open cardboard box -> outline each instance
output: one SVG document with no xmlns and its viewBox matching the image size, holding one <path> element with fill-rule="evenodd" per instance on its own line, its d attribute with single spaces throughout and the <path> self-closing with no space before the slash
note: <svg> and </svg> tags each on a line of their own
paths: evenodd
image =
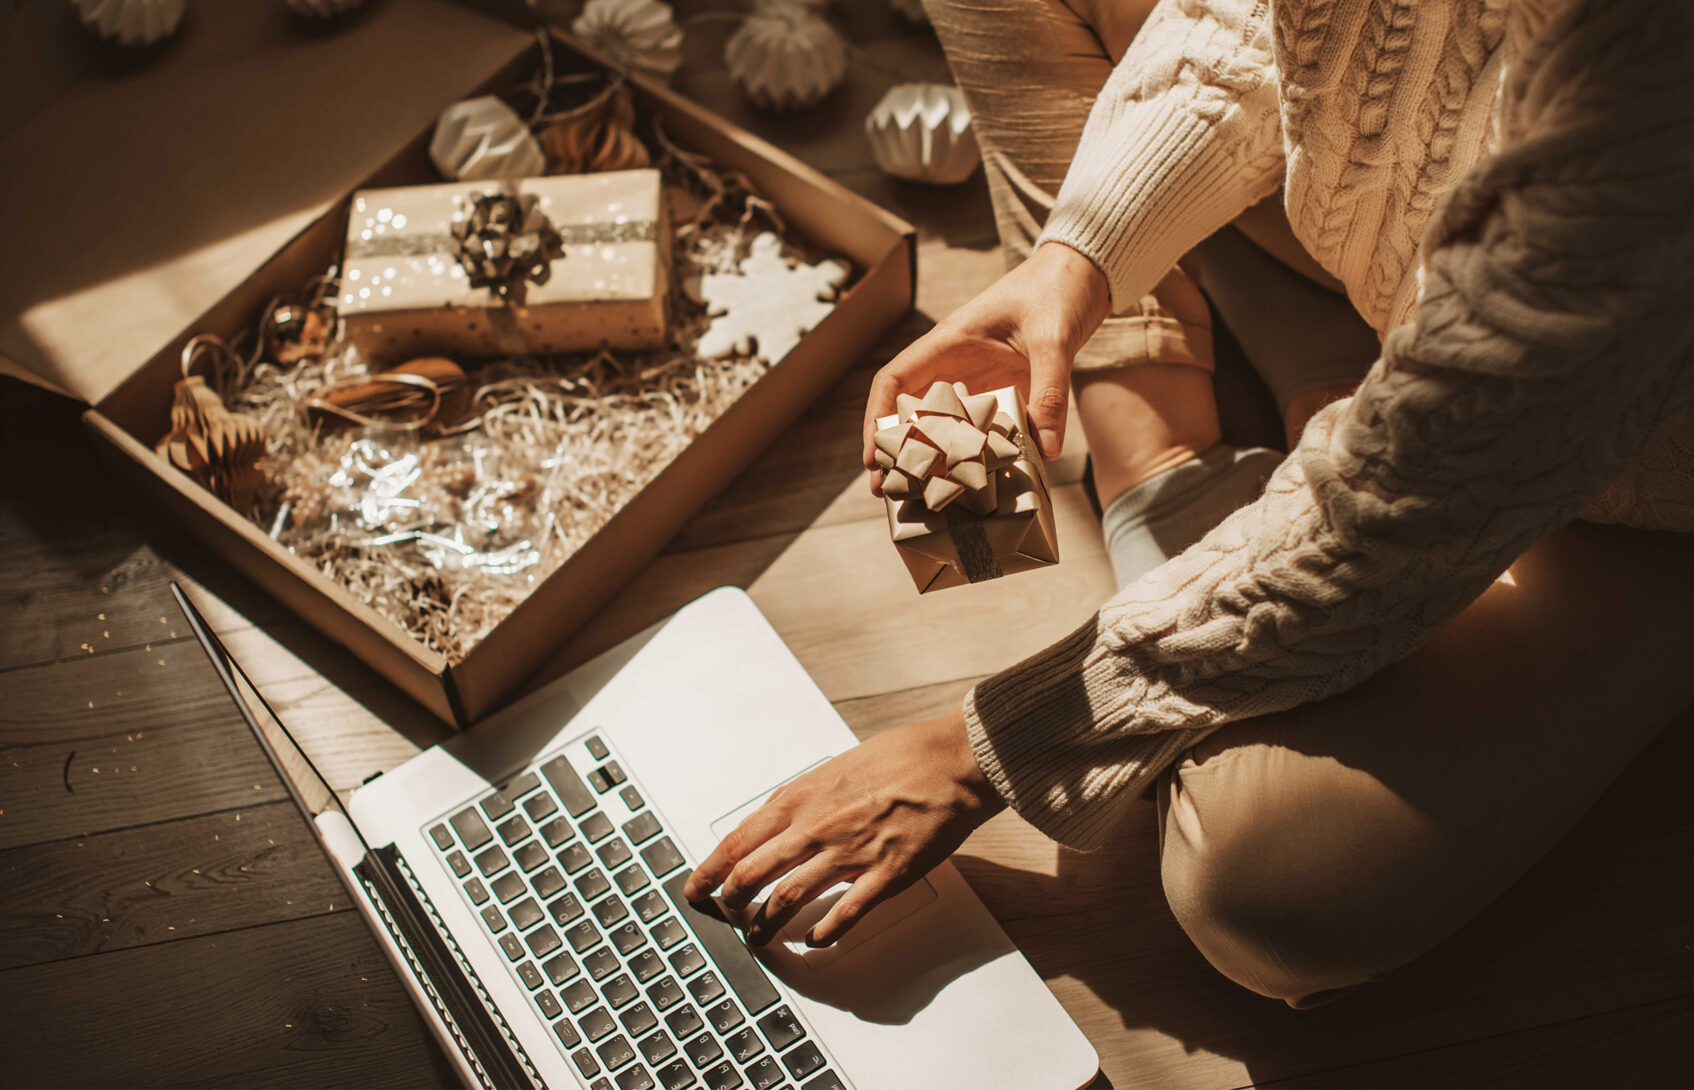
<svg viewBox="0 0 1694 1090">
<path fill-rule="evenodd" d="M 650 560 L 698 508 L 724 487 L 912 305 L 915 283 L 915 234 L 910 225 L 829 180 L 790 156 L 651 80 L 630 76 L 638 100 L 661 119 L 669 136 L 684 148 L 705 153 L 723 167 L 745 174 L 778 208 L 791 228 L 820 250 L 851 259 L 857 276 L 831 314 L 577 552 L 566 561 L 457 665 L 449 662 L 276 542 L 254 524 L 156 456 L 152 447 L 165 432 L 183 344 L 197 332 L 233 336 L 253 328 L 260 309 L 275 295 L 291 293 L 340 257 L 351 192 L 360 188 L 439 181 L 427 158 L 428 128 L 324 213 L 87 411 L 83 419 L 120 466 L 134 474 L 179 522 L 260 585 L 451 725 L 469 726 L 496 708 Z M 537 67 L 540 49 L 532 44 L 518 51 L 474 94 L 507 91 L 522 83 Z M 583 70 L 603 63 L 578 44 L 556 35 L 552 52 L 559 71 Z"/>
</svg>

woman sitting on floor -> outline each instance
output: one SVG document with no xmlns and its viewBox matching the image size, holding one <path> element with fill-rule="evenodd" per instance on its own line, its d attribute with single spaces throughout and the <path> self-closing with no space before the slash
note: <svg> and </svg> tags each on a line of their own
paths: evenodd
<svg viewBox="0 0 1694 1090">
<path fill-rule="evenodd" d="M 1379 976 L 1429 948 L 1487 904 L 1560 837 L 1658 730 L 1694 701 L 1694 318 L 1694 95 L 1694 7 L 1641 0 L 1161 0 L 928 0 L 930 15 L 973 111 L 1010 272 L 891 362 L 874 381 L 866 423 L 936 379 L 1026 387 L 1042 452 L 1058 454 L 1072 382 L 1120 591 L 1064 641 L 974 687 L 957 713 L 883 734 L 789 785 L 739 827 L 697 871 L 689 891 L 742 906 L 774 886 L 749 933 L 758 942 L 837 880 L 857 880 L 810 936 L 830 943 L 877 901 L 934 865 L 1005 804 L 1061 843 L 1089 849 L 1120 827 L 1143 789 L 1156 784 L 1164 885 L 1176 918 L 1215 967 L 1254 991 L 1304 1007 Z M 1224 446 L 1213 396 L 1208 298 L 1279 400 L 1293 454 Z"/>
</svg>

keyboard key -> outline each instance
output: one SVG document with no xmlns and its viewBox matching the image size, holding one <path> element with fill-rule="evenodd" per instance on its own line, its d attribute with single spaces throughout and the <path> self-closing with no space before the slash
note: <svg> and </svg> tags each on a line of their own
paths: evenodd
<svg viewBox="0 0 1694 1090">
<path fill-rule="evenodd" d="M 559 1017 L 563 1014 L 563 1009 L 557 997 L 550 990 L 543 990 L 535 995 L 536 1004 L 544 1017 L 550 1020 Z"/>
<path fill-rule="evenodd" d="M 439 849 L 445 852 L 451 850 L 455 843 L 451 832 L 444 823 L 438 823 L 429 830 L 430 835 Z"/>
<path fill-rule="evenodd" d="M 834 1072 L 827 1071 L 803 1083 L 801 1090 L 846 1090 L 846 1086 Z"/>
<path fill-rule="evenodd" d="M 565 933 L 566 939 L 571 945 L 573 950 L 579 954 L 599 942 L 599 933 L 591 921 L 585 919 L 570 927 Z"/>
<path fill-rule="evenodd" d="M 614 1070 L 633 1059 L 635 1055 L 634 1048 L 627 1039 L 621 1035 L 616 1035 L 598 1046 L 596 1050 L 601 1062 L 607 1070 Z"/>
<path fill-rule="evenodd" d="M 528 874 L 549 861 L 548 852 L 538 841 L 531 839 L 521 845 L 513 851 L 513 858 L 521 870 Z"/>
<path fill-rule="evenodd" d="M 686 931 L 675 917 L 669 917 L 652 927 L 651 934 L 655 942 L 661 949 L 668 950 L 687 937 Z"/>
<path fill-rule="evenodd" d="M 657 818 L 650 811 L 639 814 L 623 825 L 623 831 L 630 841 L 638 845 L 650 839 L 661 831 L 661 826 Z"/>
<path fill-rule="evenodd" d="M 687 987 L 697 1003 L 703 1007 L 715 1002 L 725 994 L 725 988 L 715 973 L 707 972 L 690 981 Z"/>
<path fill-rule="evenodd" d="M 542 821 L 558 811 L 558 804 L 549 792 L 541 792 L 524 801 L 523 808 L 532 821 L 538 822 Z"/>
<path fill-rule="evenodd" d="M 540 786 L 540 779 L 534 771 L 528 771 L 509 783 L 501 792 L 507 800 L 515 802 Z"/>
<path fill-rule="evenodd" d="M 508 933 L 500 937 L 499 942 L 509 961 L 516 961 L 524 957 L 524 947 L 515 934 Z"/>
<path fill-rule="evenodd" d="M 590 983 L 585 979 L 579 979 L 561 989 L 560 993 L 567 1007 L 573 1014 L 578 1013 L 598 1001 L 598 996 Z"/>
<path fill-rule="evenodd" d="M 664 1090 L 687 1090 L 695 1084 L 692 1071 L 684 1061 L 679 1060 L 659 1069 L 656 1073 Z M 674 1043 L 672 1049 L 673 1054 L 675 1050 Z"/>
<path fill-rule="evenodd" d="M 619 1013 L 618 1017 L 626 1032 L 633 1037 L 640 1037 L 654 1028 L 658 1023 L 658 1018 L 646 1002 L 639 1002 L 627 1007 Z"/>
<path fill-rule="evenodd" d="M 824 1066 L 826 1061 L 817 1045 L 811 1041 L 806 1041 L 791 1049 L 782 1056 L 782 1061 L 792 1078 L 799 1080 L 815 1072 Z"/>
<path fill-rule="evenodd" d="M 543 919 L 543 913 L 540 907 L 532 897 L 526 897 L 508 910 L 513 925 L 520 931 L 526 930 Z"/>
<path fill-rule="evenodd" d="M 658 954 L 650 949 L 642 951 L 634 957 L 629 960 L 629 968 L 639 983 L 645 983 L 665 971 L 664 963 Z"/>
<path fill-rule="evenodd" d="M 735 1090 L 745 1085 L 736 1069 L 726 1061 L 703 1073 L 703 1077 L 709 1090 Z"/>
<path fill-rule="evenodd" d="M 474 904 L 481 905 L 489 900 L 489 892 L 479 878 L 472 878 L 464 884 L 464 889 Z"/>
<path fill-rule="evenodd" d="M 538 896 L 545 900 L 562 890 L 565 885 L 565 880 L 556 867 L 549 866 L 531 878 L 532 883 Z"/>
<path fill-rule="evenodd" d="M 621 956 L 627 957 L 635 950 L 645 945 L 646 937 L 640 927 L 633 922 L 629 922 L 611 931 L 610 936 L 611 940 L 618 950 Z"/>
<path fill-rule="evenodd" d="M 632 864 L 614 875 L 614 881 L 621 891 L 627 896 L 633 895 L 650 884 L 650 880 L 645 872 L 640 866 Z"/>
<path fill-rule="evenodd" d="M 728 1037 L 725 1042 L 731 1055 L 737 1063 L 744 1064 L 764 1050 L 764 1043 L 752 1027 L 747 1027 Z"/>
<path fill-rule="evenodd" d="M 609 749 L 599 736 L 591 736 L 585 743 L 587 750 L 596 761 L 605 761 L 610 755 Z"/>
<path fill-rule="evenodd" d="M 766 1055 L 745 1069 L 745 1075 L 754 1090 L 768 1090 L 782 1081 L 784 1077 L 783 1070 L 774 1057 Z"/>
<path fill-rule="evenodd" d="M 669 1009 L 682 999 L 684 994 L 682 989 L 672 977 L 666 976 L 646 989 L 648 998 L 656 1009 L 662 1012 Z M 650 951 L 643 954 L 642 958 L 652 957 L 655 962 L 656 958 Z"/>
<path fill-rule="evenodd" d="M 774 1050 L 780 1052 L 805 1036 L 805 1032 L 787 1006 L 783 1005 L 762 1018 L 758 1019 L 757 1025 Z"/>
<path fill-rule="evenodd" d="M 521 877 L 514 872 L 509 872 L 501 875 L 492 882 L 492 888 L 496 897 L 503 903 L 507 903 L 525 892 L 527 888 Z"/>
<path fill-rule="evenodd" d="M 615 869 L 627 862 L 633 857 L 633 853 L 627 844 L 620 838 L 615 838 L 607 841 L 598 848 L 596 853 L 604 866 L 608 869 Z"/>
<path fill-rule="evenodd" d="M 494 934 L 498 934 L 506 929 L 507 923 L 505 916 L 496 905 L 490 904 L 481 909 L 481 915 L 486 927 Z"/>
<path fill-rule="evenodd" d="M 593 901 L 608 891 L 612 887 L 602 871 L 595 869 L 575 879 L 576 890 L 584 900 Z"/>
<path fill-rule="evenodd" d="M 663 887 L 668 897 L 694 933 L 723 978 L 749 1014 L 756 1016 L 780 1001 L 780 994 L 734 929 L 727 923 L 694 907 L 682 894 L 682 888 L 690 872 L 683 870 L 664 882 Z M 669 845 L 668 839 L 662 839 L 654 845 Z M 644 858 L 654 848 L 642 848 Z"/>
<path fill-rule="evenodd" d="M 573 894 L 567 893 L 562 896 L 556 898 L 548 903 L 547 908 L 555 923 L 564 926 L 579 917 L 584 911 L 580 901 Z"/>
<path fill-rule="evenodd" d="M 510 846 L 525 838 L 529 835 L 529 827 L 521 816 L 514 816 L 498 826 L 497 831 L 503 843 Z"/>
<path fill-rule="evenodd" d="M 615 1009 L 619 1009 L 640 996 L 638 990 L 627 974 L 620 974 L 602 984 L 602 991 L 608 1003 Z"/>
<path fill-rule="evenodd" d="M 541 972 L 533 962 L 526 961 L 517 969 L 520 979 L 528 989 L 532 991 L 541 986 L 543 979 Z"/>
<path fill-rule="evenodd" d="M 615 1082 L 618 1090 L 652 1090 L 656 1085 L 651 1076 L 641 1064 L 636 1064 L 615 1075 Z"/>
<path fill-rule="evenodd" d="M 562 1047 L 568 1050 L 577 1047 L 582 1041 L 582 1037 L 569 1019 L 560 1019 L 553 1024 L 553 1031 L 558 1038 Z"/>
<path fill-rule="evenodd" d="M 558 855 L 558 862 L 567 874 L 575 874 L 591 863 L 593 858 L 587 847 L 580 843 L 573 843 Z"/>
<path fill-rule="evenodd" d="M 740 1010 L 732 1000 L 726 1000 L 708 1009 L 705 1013 L 707 1020 L 720 1036 L 727 1034 L 744 1023 L 745 1019 Z"/>
<path fill-rule="evenodd" d="M 591 1078 L 600 1072 L 600 1067 L 589 1048 L 583 1047 L 572 1054 L 572 1061 L 584 1078 Z"/>
<path fill-rule="evenodd" d="M 526 936 L 525 942 L 534 956 L 541 959 L 563 946 L 563 941 L 552 926 L 544 925 Z"/>
<path fill-rule="evenodd" d="M 449 823 L 458 835 L 465 848 L 470 851 L 475 851 L 491 840 L 493 835 L 474 808 L 467 808 L 449 818 Z"/>
<path fill-rule="evenodd" d="M 597 843 L 612 833 L 614 827 L 609 819 L 602 813 L 596 812 L 583 821 L 580 826 L 581 834 L 591 843 Z"/>
<path fill-rule="evenodd" d="M 559 986 L 575 977 L 581 971 L 579 966 L 569 953 L 561 952 L 543 963 L 542 968 L 553 985 Z"/>
<path fill-rule="evenodd" d="M 702 1070 L 718 1061 L 723 1055 L 722 1049 L 710 1034 L 703 1033 L 682 1045 L 685 1053 L 696 1068 Z"/>
<path fill-rule="evenodd" d="M 509 861 L 503 849 L 495 844 L 476 856 L 476 864 L 483 877 L 490 877 L 503 870 L 509 865 Z"/>
<path fill-rule="evenodd" d="M 557 818 L 541 826 L 539 832 L 550 848 L 556 849 L 573 835 L 573 831 L 568 821 L 561 818 Z"/>
<path fill-rule="evenodd" d="M 674 1037 L 685 1040 L 697 1033 L 705 1024 L 693 1007 L 684 1006 L 665 1016 L 665 1023 Z"/>
<path fill-rule="evenodd" d="M 463 878 L 471 872 L 471 866 L 465 855 L 459 851 L 453 851 L 446 859 L 456 877 Z"/>
<path fill-rule="evenodd" d="M 641 1039 L 637 1044 L 646 1062 L 656 1068 L 663 1064 L 677 1053 L 677 1046 L 663 1029 L 654 1029 L 651 1033 Z"/>
<path fill-rule="evenodd" d="M 597 1042 L 615 1031 L 616 1024 L 610 1012 L 603 1007 L 598 1007 L 579 1017 L 579 1027 L 590 1042 Z"/>
<path fill-rule="evenodd" d="M 706 961 L 694 944 L 690 944 L 670 955 L 670 963 L 678 976 L 685 979 L 706 966 Z"/>
<path fill-rule="evenodd" d="M 658 890 L 651 890 L 632 901 L 636 913 L 644 924 L 650 923 L 667 910 L 667 905 Z"/>
<path fill-rule="evenodd" d="M 610 761 L 599 770 L 605 773 L 607 779 L 612 786 L 616 786 L 626 782 L 627 777 L 618 761 Z"/>
<path fill-rule="evenodd" d="M 613 784 L 603 767 L 591 770 L 587 776 L 587 782 L 595 791 L 602 794 L 610 790 Z"/>
<path fill-rule="evenodd" d="M 603 899 L 593 906 L 594 913 L 603 928 L 610 929 L 629 915 L 628 907 L 618 898 L 614 896 Z"/>
<path fill-rule="evenodd" d="M 569 814 L 573 817 L 579 817 L 595 806 L 595 800 L 564 756 L 559 756 L 543 765 L 540 770 L 557 794 Z"/>
<path fill-rule="evenodd" d="M 628 785 L 621 789 L 620 796 L 629 810 L 634 811 L 642 809 L 645 804 L 643 798 L 633 785 Z"/>
<path fill-rule="evenodd" d="M 582 956 L 582 965 L 594 980 L 602 980 L 620 968 L 620 963 L 607 947 L 601 946 Z"/>
<path fill-rule="evenodd" d="M 655 876 L 661 878 L 685 862 L 684 858 L 668 837 L 662 837 L 641 848 L 640 853 L 643 860 Z"/>
<path fill-rule="evenodd" d="M 511 813 L 514 807 L 512 801 L 499 792 L 495 792 L 483 799 L 481 804 L 483 811 L 491 821 L 499 821 Z"/>
</svg>

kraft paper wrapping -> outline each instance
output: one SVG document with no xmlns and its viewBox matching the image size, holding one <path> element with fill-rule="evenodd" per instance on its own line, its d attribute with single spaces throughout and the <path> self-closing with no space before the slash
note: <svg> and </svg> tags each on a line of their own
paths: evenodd
<svg viewBox="0 0 1694 1090">
<path fill-rule="evenodd" d="M 1058 563 L 1056 528 L 1041 458 L 1032 441 L 1022 396 L 1012 387 L 972 396 L 962 383 L 935 383 L 922 399 L 901 394 L 898 414 L 878 419 L 877 458 L 884 470 L 884 497 L 892 538 L 920 593 L 996 578 Z"/>
<path fill-rule="evenodd" d="M 363 190 L 353 196 L 338 306 L 349 338 L 367 354 L 379 359 L 434 354 L 466 356 L 544 354 L 601 348 L 640 349 L 659 347 L 666 341 L 670 238 L 659 172 L 647 169 L 592 174 Z M 497 245 L 532 256 L 528 266 L 490 283 L 486 261 L 476 261 L 476 233 L 466 231 L 497 195 L 511 196 L 529 215 L 516 215 Z"/>
</svg>

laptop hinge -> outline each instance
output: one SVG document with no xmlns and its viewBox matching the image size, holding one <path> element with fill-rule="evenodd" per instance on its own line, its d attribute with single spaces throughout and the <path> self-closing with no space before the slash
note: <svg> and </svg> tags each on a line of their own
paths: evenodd
<svg viewBox="0 0 1694 1090">
<path fill-rule="evenodd" d="M 474 1069 L 488 1088 L 541 1087 L 542 1079 L 517 1052 L 454 955 L 414 891 L 397 849 L 391 845 L 371 850 L 353 868 L 387 927 Z"/>
</svg>

